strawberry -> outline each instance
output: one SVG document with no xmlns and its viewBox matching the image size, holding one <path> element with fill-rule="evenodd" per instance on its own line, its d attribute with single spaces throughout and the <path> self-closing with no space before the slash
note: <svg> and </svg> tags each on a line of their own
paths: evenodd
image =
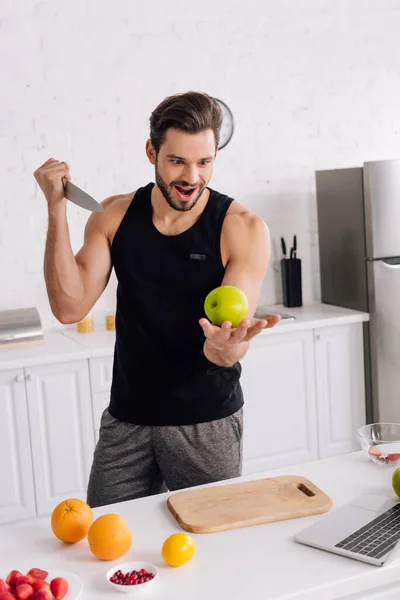
<svg viewBox="0 0 400 600">
<path fill-rule="evenodd" d="M 48 572 L 40 569 L 38 568 L 33 568 L 28 571 L 27 576 L 31 576 L 33 579 L 38 580 L 44 580 L 48 577 Z"/>
<path fill-rule="evenodd" d="M 61 600 L 64 598 L 68 591 L 68 581 L 65 579 L 61 577 L 57 577 L 52 580 L 50 584 L 50 588 L 55 600 Z"/>
<path fill-rule="evenodd" d="M 19 587 L 18 586 L 23 584 L 27 584 L 31 585 L 34 580 L 32 576 L 30 575 L 23 575 L 17 579 L 15 583 L 15 587 Z"/>
<path fill-rule="evenodd" d="M 6 583 L 13 589 L 15 588 L 15 584 L 17 579 L 20 577 L 22 577 L 22 573 L 21 573 L 17 570 L 12 570 L 8 575 L 6 579 Z"/>
<path fill-rule="evenodd" d="M 53 600 L 53 597 L 50 591 L 46 591 L 38 590 L 40 591 L 35 591 L 33 595 L 30 600 Z"/>
<path fill-rule="evenodd" d="M 25 583 L 17 586 L 15 592 L 15 596 L 17 600 L 29 600 L 32 596 L 34 592 L 34 591 L 31 585 Z"/>
<path fill-rule="evenodd" d="M 12 589 L 11 586 L 2 579 L 0 579 L 0 593 L 3 592 L 11 592 Z"/>
<path fill-rule="evenodd" d="M 11 592 L 3 591 L 5 592 L 0 592 L 0 600 L 15 600 L 15 598 Z"/>
<path fill-rule="evenodd" d="M 386 458 L 387 458 L 387 462 L 395 462 L 399 460 L 400 456 L 400 454 L 398 453 L 390 453 L 392 454 L 388 454 Z"/>
<path fill-rule="evenodd" d="M 43 580 L 34 580 L 32 584 L 31 584 L 34 591 L 43 591 L 47 592 L 50 591 L 50 585 L 47 581 Z"/>
</svg>

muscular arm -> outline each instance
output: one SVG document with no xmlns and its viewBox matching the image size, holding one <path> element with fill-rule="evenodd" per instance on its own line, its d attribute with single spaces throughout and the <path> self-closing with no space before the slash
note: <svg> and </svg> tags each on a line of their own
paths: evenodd
<svg viewBox="0 0 400 600">
<path fill-rule="evenodd" d="M 252 322 L 259 298 L 262 283 L 268 268 L 270 259 L 270 242 L 268 229 L 263 220 L 248 213 L 236 214 L 226 216 L 223 233 L 228 253 L 228 261 L 222 285 L 232 285 L 241 289 L 247 296 L 249 305 L 248 316 L 233 334 L 229 324 L 223 324 L 220 332 L 215 332 L 215 342 L 213 342 L 212 324 L 204 324 L 209 333 L 204 344 L 204 352 L 208 360 L 220 366 L 230 366 L 242 358 L 248 350 L 249 340 L 266 326 L 271 326 L 275 325 L 275 319 L 270 324 L 263 321 Z M 227 343 L 219 346 L 218 342 L 225 334 Z"/>
<path fill-rule="evenodd" d="M 44 273 L 47 291 L 52 311 L 55 317 L 62 323 L 73 323 L 79 321 L 88 313 L 104 290 L 108 282 L 112 268 L 109 241 L 106 234 L 107 207 L 112 202 L 112 198 L 101 203 L 106 210 L 102 213 L 93 213 L 89 218 L 85 228 L 84 243 L 79 252 L 74 256 L 70 242 L 65 203 L 49 208 L 49 220 L 44 263 Z"/>
</svg>

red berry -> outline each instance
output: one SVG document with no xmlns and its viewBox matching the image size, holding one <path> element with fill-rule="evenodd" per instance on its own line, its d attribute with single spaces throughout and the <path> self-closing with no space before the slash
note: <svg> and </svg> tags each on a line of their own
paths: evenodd
<svg viewBox="0 0 400 600">
<path fill-rule="evenodd" d="M 8 575 L 6 579 L 6 583 L 12 588 L 14 589 L 16 584 L 17 579 L 20 577 L 22 577 L 22 573 L 21 573 L 17 570 L 12 570 Z"/>
<path fill-rule="evenodd" d="M 22 583 L 22 584 L 16 586 L 15 592 L 15 597 L 19 600 L 29 600 L 33 595 L 34 591 L 31 585 L 26 583 Z"/>
<path fill-rule="evenodd" d="M 40 580 L 44 580 L 48 577 L 48 572 L 44 570 L 37 568 L 33 568 L 28 571 L 27 576 L 31 576 L 33 579 Z"/>
<path fill-rule="evenodd" d="M 11 586 L 2 579 L 0 579 L 0 593 L 3 592 L 11 592 L 12 589 Z"/>
<path fill-rule="evenodd" d="M 6 591 L 2 592 L 0 592 L 0 599 L 3 600 L 15 600 L 15 595 L 14 597 L 13 593 Z"/>
</svg>

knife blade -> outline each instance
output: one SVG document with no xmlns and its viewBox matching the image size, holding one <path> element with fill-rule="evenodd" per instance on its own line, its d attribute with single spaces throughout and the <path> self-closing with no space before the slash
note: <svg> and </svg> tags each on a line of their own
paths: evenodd
<svg viewBox="0 0 400 600">
<path fill-rule="evenodd" d="M 74 184 L 65 178 L 61 178 L 64 186 L 64 193 L 66 198 L 75 204 L 87 210 L 94 212 L 103 212 L 104 210 L 102 206 L 97 201 L 84 191 Z"/>
</svg>

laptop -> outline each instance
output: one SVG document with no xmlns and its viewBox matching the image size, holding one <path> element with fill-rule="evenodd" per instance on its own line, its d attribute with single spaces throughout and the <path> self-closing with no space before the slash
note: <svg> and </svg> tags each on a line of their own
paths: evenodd
<svg viewBox="0 0 400 600">
<path fill-rule="evenodd" d="M 400 538 L 400 501 L 379 495 L 365 494 L 355 499 L 334 511 L 328 516 L 300 532 L 294 536 L 295 541 L 310 546 L 364 562 L 377 566 L 382 566 L 388 558 Z"/>
</svg>

